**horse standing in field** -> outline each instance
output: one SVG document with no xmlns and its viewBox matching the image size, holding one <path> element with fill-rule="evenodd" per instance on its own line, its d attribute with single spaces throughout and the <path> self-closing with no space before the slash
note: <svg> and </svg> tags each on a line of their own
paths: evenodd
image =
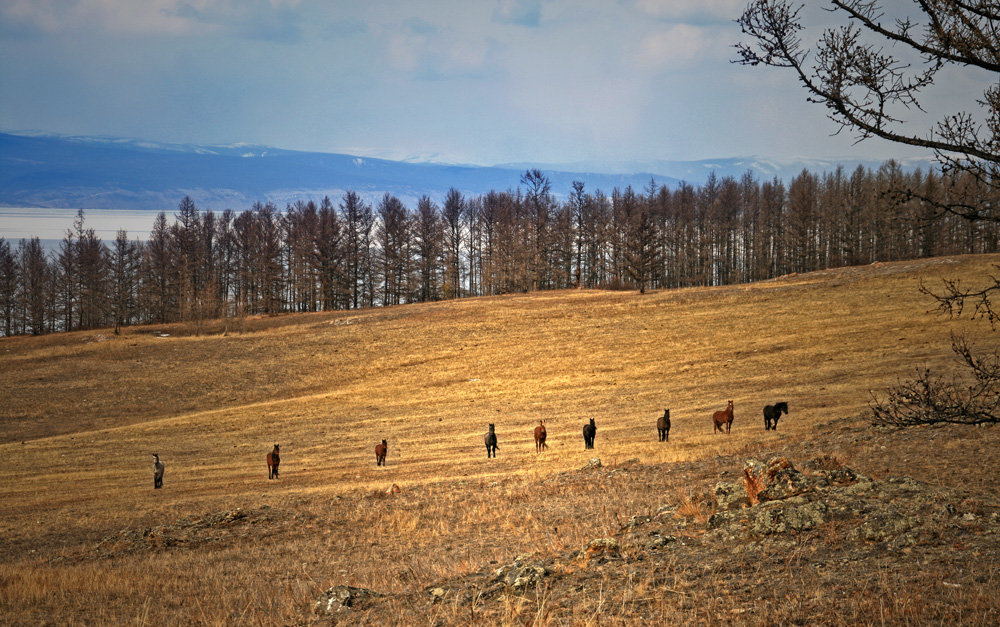
<svg viewBox="0 0 1000 627">
<path fill-rule="evenodd" d="M 657 427 L 659 439 L 660 442 L 668 441 L 670 426 L 671 426 L 670 417 L 670 410 L 665 408 L 664 415 L 657 420 Z"/>
<path fill-rule="evenodd" d="M 269 479 L 278 479 L 278 469 L 280 461 L 279 449 L 279 445 L 275 444 L 272 450 L 267 454 L 266 459 L 268 467 Z"/>
<path fill-rule="evenodd" d="M 165 464 L 159 460 L 158 454 L 153 454 L 154 489 L 158 489 L 162 487 Z"/>
<path fill-rule="evenodd" d="M 729 399 L 727 408 L 724 410 L 718 411 L 714 413 L 713 418 L 714 429 L 713 434 L 717 431 L 721 433 L 723 424 L 727 425 L 726 426 L 725 434 L 729 434 L 734 417 L 733 410 L 733 401 Z"/>
<path fill-rule="evenodd" d="M 548 448 L 546 443 L 547 433 L 543 420 L 539 420 L 540 425 L 534 428 L 534 436 L 536 447 L 536 454 L 541 452 L 544 449 Z"/>
<path fill-rule="evenodd" d="M 594 441 L 596 434 L 596 427 L 594 418 L 591 418 L 589 424 L 584 425 L 583 430 L 583 436 L 585 444 L 585 449 L 594 449 Z"/>
<path fill-rule="evenodd" d="M 489 423 L 489 431 L 484 435 L 484 440 L 488 456 L 488 458 L 495 457 L 498 448 L 497 441 L 497 437 L 495 433 L 495 426 L 493 423 Z"/>
<path fill-rule="evenodd" d="M 375 445 L 376 466 L 384 466 L 386 458 L 387 452 L 387 442 L 384 438 L 379 445 Z"/>
<path fill-rule="evenodd" d="M 763 410 L 765 430 L 776 430 L 778 421 L 782 413 L 788 415 L 788 406 L 786 402 L 779 402 L 772 405 L 766 405 Z"/>
</svg>

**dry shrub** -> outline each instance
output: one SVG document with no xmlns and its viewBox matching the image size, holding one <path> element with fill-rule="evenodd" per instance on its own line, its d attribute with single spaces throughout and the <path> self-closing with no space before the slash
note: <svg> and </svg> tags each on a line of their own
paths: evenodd
<svg viewBox="0 0 1000 627">
<path fill-rule="evenodd" d="M 697 522 L 705 524 L 714 512 L 714 506 L 708 503 L 702 498 L 688 494 L 684 494 L 680 499 L 675 514 L 678 517 L 692 519 Z"/>
</svg>

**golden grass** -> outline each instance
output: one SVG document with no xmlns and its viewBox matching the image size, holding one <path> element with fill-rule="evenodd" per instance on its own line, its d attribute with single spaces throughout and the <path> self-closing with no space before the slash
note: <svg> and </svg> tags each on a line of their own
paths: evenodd
<svg viewBox="0 0 1000 627">
<path fill-rule="evenodd" d="M 0 496 L 0 622 L 124 622 L 281 623 L 298 621 L 318 592 L 335 580 L 391 592 L 529 552 L 549 553 L 579 547 L 596 530 L 614 531 L 621 520 L 653 508 L 665 498 L 608 486 L 593 497 L 579 528 L 577 503 L 544 481 L 599 457 L 606 466 L 634 459 L 653 466 L 772 449 L 809 435 L 817 426 L 862 412 L 870 394 L 926 364 L 951 368 L 950 331 L 989 336 L 980 325 L 936 316 L 916 287 L 947 276 L 974 279 L 1000 260 L 1000 256 L 969 256 L 835 270 L 748 285 L 638 293 L 582 290 L 462 300 L 378 310 L 295 315 L 247 320 L 242 331 L 195 336 L 183 324 L 47 336 L 0 339 L 0 454 L 4 460 Z M 291 515 L 252 532 L 195 548 L 91 558 L 96 542 L 120 529 L 151 527 L 207 512 L 265 506 Z M 761 406 L 781 399 L 790 404 L 777 432 L 762 431 Z M 712 434 L 711 413 L 735 402 L 735 419 L 730 437 Z M 275 441 L 282 446 L 281 480 L 269 483 L 264 457 Z M 547 422 L 549 451 L 536 456 L 530 432 L 540 418 Z M 669 406 L 673 423 L 668 444 L 656 442 L 655 421 Z M 482 436 L 490 422 L 497 424 L 498 458 L 486 460 Z M 151 453 L 167 463 L 163 490 L 152 491 Z M 583 450 L 581 427 L 592 416 L 597 422 L 596 451 Z M 375 468 L 373 446 L 384 437 L 389 441 L 388 466 Z M 531 606 L 536 624 L 546 624 L 547 601 Z M 684 514 L 704 519 L 710 512 L 689 500 Z M 404 489 L 393 498 L 374 494 L 394 484 Z"/>
</svg>

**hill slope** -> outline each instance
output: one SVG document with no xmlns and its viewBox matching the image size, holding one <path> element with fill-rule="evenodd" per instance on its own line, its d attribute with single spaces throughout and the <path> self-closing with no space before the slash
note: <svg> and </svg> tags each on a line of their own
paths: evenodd
<svg viewBox="0 0 1000 627">
<path fill-rule="evenodd" d="M 701 496 L 720 478 L 736 479 L 744 457 L 780 452 L 800 464 L 809 456 L 828 454 L 877 479 L 913 472 L 964 503 L 959 515 L 989 516 L 995 480 L 976 471 L 998 450 L 995 430 L 962 430 L 896 437 L 873 433 L 859 417 L 870 393 L 923 366 L 951 367 L 949 331 L 985 332 L 974 324 L 941 320 L 915 288 L 945 276 L 975 279 L 1000 256 L 924 260 L 835 270 L 741 286 L 638 293 L 575 291 L 462 300 L 389 309 L 251 319 L 195 337 L 183 326 L 128 329 L 120 336 L 95 332 L 0 340 L 0 376 L 6 382 L 0 417 L 5 480 L 0 485 L 0 609 L 4 621 L 301 622 L 324 590 L 335 582 L 387 594 L 364 615 L 333 614 L 348 622 L 409 617 L 464 625 L 471 614 L 490 622 L 597 620 L 601 616 L 636 624 L 655 619 L 719 621 L 748 602 L 746 591 L 720 595 L 688 589 L 673 601 L 652 605 L 627 599 L 663 597 L 664 567 L 686 577 L 697 571 L 709 591 L 736 577 L 725 552 L 706 558 L 717 574 L 686 564 L 681 553 L 660 554 L 645 571 L 638 552 L 599 568 L 566 557 L 593 538 L 617 536 L 633 515 L 648 516 L 672 506 L 691 538 L 700 537 L 715 506 Z M 477 573 L 488 573 L 524 552 L 559 571 L 558 599 L 539 589 L 487 598 L 450 596 L 456 589 L 478 589 Z M 973 560 L 957 565 L 980 586 L 925 598 L 926 615 L 946 620 L 967 609 L 987 618 L 996 608 L 997 579 Z M 797 616 L 830 617 L 831 608 L 854 602 L 854 620 L 876 620 L 867 594 L 903 594 L 888 574 L 866 590 L 848 586 L 844 595 L 810 596 L 795 607 L 776 597 L 767 606 L 789 621 Z M 777 432 L 763 432 L 760 407 L 784 399 L 792 409 Z M 732 398 L 736 408 L 732 435 L 712 435 L 710 416 Z M 268 482 L 263 457 L 274 442 L 282 444 L 281 480 Z M 501 447 L 497 459 L 486 460 L 481 439 L 488 423 L 495 423 Z M 536 456 L 529 433 L 541 418 L 548 428 L 550 449 Z M 149 477 L 152 452 L 167 463 L 165 487 L 154 492 Z M 667 406 L 674 421 L 669 443 L 657 443 L 654 422 Z M 598 425 L 596 450 L 584 451 L 580 428 L 592 416 Z M 836 528 L 825 525 L 781 547 L 832 538 Z M 372 446 L 384 437 L 389 441 L 388 467 L 375 468 Z M 913 567 L 889 561 L 874 566 L 922 582 Z M 571 590 L 608 590 L 611 605 Z M 891 616 L 901 619 L 911 610 L 900 596 Z M 776 556 L 763 574 L 777 573 L 789 562 Z M 597 455 L 604 464 L 597 471 L 578 471 Z M 428 586 L 445 591 L 441 603 L 423 592 Z M 767 614 L 747 614 L 747 622 L 767 622 Z"/>
<path fill-rule="evenodd" d="M 327 194 L 336 202 L 345 191 L 352 190 L 371 200 L 389 191 L 412 206 L 422 194 L 441 201 L 451 186 L 469 195 L 517 188 L 524 169 L 401 162 L 342 154 L 290 151 L 258 146 L 211 147 L 83 137 L 24 136 L 0 133 L 0 205 L 60 208 L 173 210 L 184 196 L 191 196 L 202 209 L 248 209 L 252 203 L 272 201 L 281 206 L 288 202 L 313 199 L 318 202 Z M 568 194 L 574 180 L 583 180 L 589 189 L 642 188 L 652 178 L 650 174 L 610 174 L 566 172 L 546 169 L 555 193 Z M 668 177 L 656 176 L 658 183 L 677 183 Z"/>
</svg>

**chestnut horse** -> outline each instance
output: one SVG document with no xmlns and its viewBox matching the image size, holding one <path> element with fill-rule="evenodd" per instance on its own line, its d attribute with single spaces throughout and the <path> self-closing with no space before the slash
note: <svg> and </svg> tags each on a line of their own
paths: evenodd
<svg viewBox="0 0 1000 627">
<path fill-rule="evenodd" d="M 154 489 L 158 489 L 162 487 L 163 477 L 165 468 L 165 464 L 159 460 L 158 454 L 153 454 L 154 485 Z"/>
<path fill-rule="evenodd" d="M 387 442 L 384 438 L 379 445 L 375 445 L 375 450 L 376 462 L 377 466 L 384 466 L 387 453 Z"/>
<path fill-rule="evenodd" d="M 766 405 L 763 410 L 765 430 L 776 430 L 778 421 L 782 413 L 788 415 L 788 406 L 786 402 L 779 402 L 773 405 Z"/>
<path fill-rule="evenodd" d="M 596 427 L 594 418 L 590 418 L 590 423 L 583 426 L 583 436 L 585 443 L 585 449 L 594 449 L 594 441 L 596 434 Z"/>
<path fill-rule="evenodd" d="M 488 456 L 488 458 L 495 457 L 498 448 L 497 441 L 497 437 L 495 433 L 495 426 L 493 423 L 489 423 L 489 431 L 484 435 L 484 440 Z"/>
<path fill-rule="evenodd" d="M 713 433 L 717 431 L 721 433 L 723 424 L 727 425 L 725 433 L 729 434 L 734 417 L 733 412 L 733 401 L 729 399 L 727 409 L 715 412 L 713 416 L 714 429 Z"/>
<path fill-rule="evenodd" d="M 539 421 L 540 425 L 534 428 L 534 436 L 536 447 L 536 454 L 548 448 L 546 442 L 547 433 L 544 424 L 544 420 Z"/>
<path fill-rule="evenodd" d="M 267 454 L 266 459 L 269 471 L 269 479 L 278 479 L 278 469 L 280 461 L 279 450 L 279 445 L 275 443 L 273 450 Z"/>
<path fill-rule="evenodd" d="M 670 419 L 670 410 L 665 408 L 664 415 L 657 420 L 657 427 L 659 439 L 660 442 L 668 441 L 670 426 L 671 426 Z"/>
</svg>

